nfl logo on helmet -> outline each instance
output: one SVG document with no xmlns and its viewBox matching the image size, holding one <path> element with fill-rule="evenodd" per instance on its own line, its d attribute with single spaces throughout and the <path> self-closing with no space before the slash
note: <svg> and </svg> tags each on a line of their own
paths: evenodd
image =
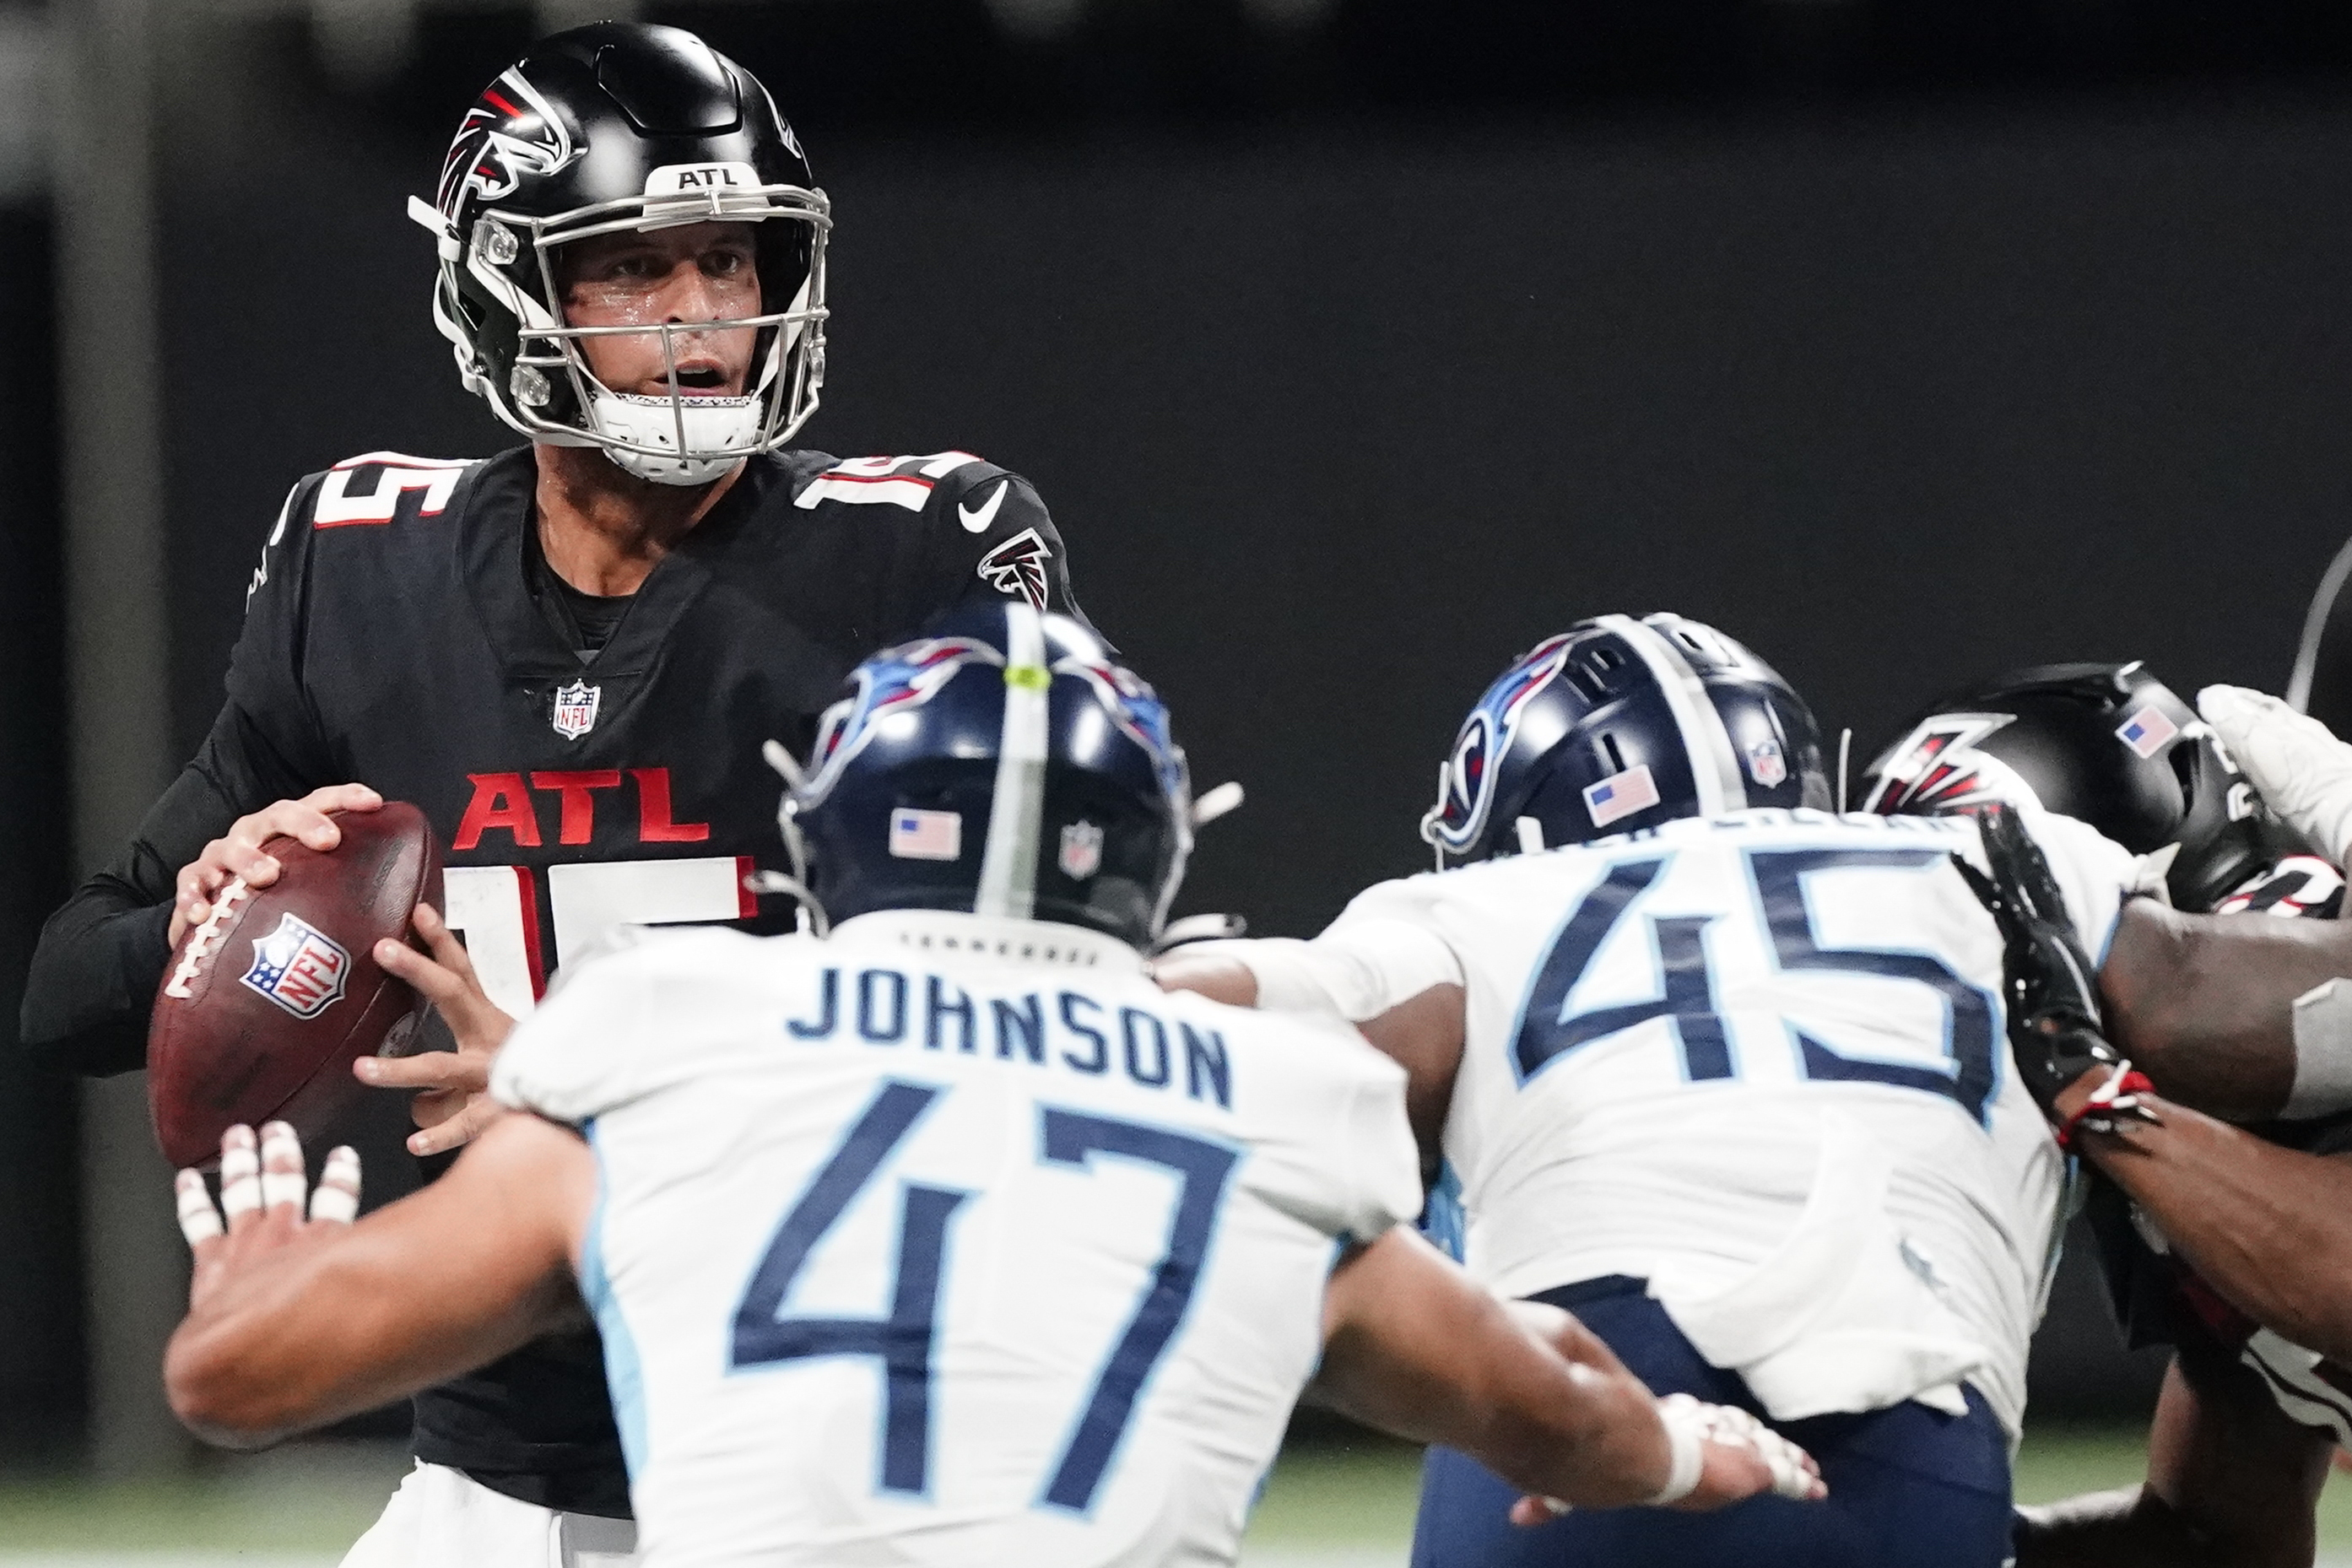
<svg viewBox="0 0 2352 1568">
<path fill-rule="evenodd" d="M 1061 870 L 1074 880 L 1084 881 L 1093 877 L 1099 868 L 1105 835 L 1101 827 L 1084 819 L 1065 826 L 1061 830 L 1057 862 Z"/>
<path fill-rule="evenodd" d="M 269 936 L 255 940 L 253 963 L 241 978 L 243 984 L 299 1019 L 313 1019 L 342 995 L 352 965 L 349 953 L 332 940 L 289 911 Z"/>
</svg>

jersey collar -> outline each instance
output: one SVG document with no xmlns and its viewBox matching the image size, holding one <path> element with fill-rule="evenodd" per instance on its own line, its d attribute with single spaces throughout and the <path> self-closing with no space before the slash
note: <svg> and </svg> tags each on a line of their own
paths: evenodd
<svg viewBox="0 0 2352 1568">
<path fill-rule="evenodd" d="M 1013 963 L 1080 971 L 1141 973 L 1143 955 L 1114 937 L 1062 922 L 987 917 L 957 911 L 905 910 L 875 911 L 845 921 L 835 930 L 835 936 L 903 945 L 915 951 L 987 958 Z"/>
<path fill-rule="evenodd" d="M 501 453 L 476 471 L 455 533 L 458 567 L 493 647 L 510 676 L 530 680 L 637 677 L 656 666 L 673 626 L 712 580 L 709 560 L 725 552 L 781 467 L 773 458 L 754 458 L 738 482 L 647 575 L 604 648 L 584 665 L 530 597 L 525 574 L 523 530 L 531 524 L 537 467 L 530 447 Z"/>
</svg>

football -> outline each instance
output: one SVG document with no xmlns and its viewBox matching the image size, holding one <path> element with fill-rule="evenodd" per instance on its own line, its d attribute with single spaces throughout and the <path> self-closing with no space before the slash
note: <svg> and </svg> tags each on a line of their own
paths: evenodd
<svg viewBox="0 0 2352 1568">
<path fill-rule="evenodd" d="M 283 868 L 276 882 L 259 889 L 234 880 L 214 900 L 209 917 L 185 931 L 158 989 L 148 1043 L 149 1092 L 153 1126 L 162 1150 L 173 1165 L 209 1167 L 217 1161 L 219 1138 L 229 1126 L 284 1119 L 308 1141 L 324 1131 L 368 1091 L 351 1073 L 351 1063 L 363 1055 L 399 1055 L 415 1030 L 423 1004 L 411 986 L 383 971 L 372 954 L 384 937 L 411 941 L 410 914 L 419 901 L 442 907 L 442 874 L 437 848 L 425 816 L 411 804 L 388 802 L 373 812 L 333 812 L 342 835 L 337 848 L 321 853 L 283 836 L 262 846 Z"/>
</svg>

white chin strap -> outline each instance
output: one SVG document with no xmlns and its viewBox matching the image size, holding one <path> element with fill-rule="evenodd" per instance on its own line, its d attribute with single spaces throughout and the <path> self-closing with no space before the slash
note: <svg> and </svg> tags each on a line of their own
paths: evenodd
<svg viewBox="0 0 2352 1568">
<path fill-rule="evenodd" d="M 597 433 L 632 447 L 658 448 L 661 455 L 606 446 L 606 455 L 625 471 L 654 483 L 680 486 L 703 486 L 726 475 L 756 443 L 761 421 L 761 399 L 754 397 L 674 397 L 615 394 L 598 387 L 590 392 L 589 423 Z"/>
</svg>

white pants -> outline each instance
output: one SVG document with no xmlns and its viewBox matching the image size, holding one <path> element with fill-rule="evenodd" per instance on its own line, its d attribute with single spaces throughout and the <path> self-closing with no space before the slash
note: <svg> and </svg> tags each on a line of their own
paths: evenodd
<svg viewBox="0 0 2352 1568">
<path fill-rule="evenodd" d="M 419 1462 L 399 1486 L 380 1519 L 346 1553 L 341 1568 L 634 1568 L 635 1531 L 633 1522 L 550 1510 L 495 1492 L 452 1468 Z"/>
</svg>

